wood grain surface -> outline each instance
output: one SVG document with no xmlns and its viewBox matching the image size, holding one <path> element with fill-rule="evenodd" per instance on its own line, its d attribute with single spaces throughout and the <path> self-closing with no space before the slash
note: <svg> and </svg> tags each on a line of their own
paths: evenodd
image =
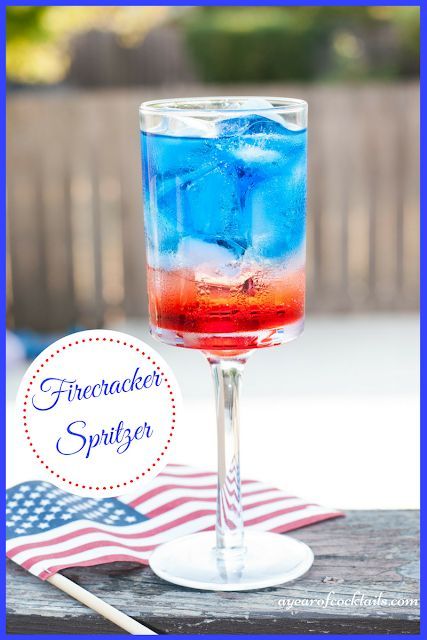
<svg viewBox="0 0 427 640">
<path fill-rule="evenodd" d="M 166 583 L 153 574 L 149 567 L 128 563 L 115 563 L 93 567 L 75 568 L 64 571 L 64 575 L 139 621 L 147 623 L 166 633 L 189 634 L 230 633 L 236 634 L 257 633 L 282 634 L 286 633 L 397 634 L 419 633 L 418 524 L 419 513 L 415 511 L 350 511 L 346 517 L 321 523 L 292 532 L 293 536 L 309 544 L 315 553 L 314 565 L 306 575 L 295 581 L 278 587 L 243 593 L 206 592 L 183 588 Z M 91 611 L 26 572 L 12 562 L 8 562 L 7 581 L 7 631 L 14 634 L 49 633 L 80 634 L 119 633 L 115 627 Z M 289 610 L 280 602 L 284 599 L 325 599 L 330 591 L 334 599 L 351 597 L 381 598 L 389 603 L 373 606 L 324 606 L 320 603 L 304 604 Z M 401 600 L 400 604 L 390 605 L 393 599 Z"/>
</svg>

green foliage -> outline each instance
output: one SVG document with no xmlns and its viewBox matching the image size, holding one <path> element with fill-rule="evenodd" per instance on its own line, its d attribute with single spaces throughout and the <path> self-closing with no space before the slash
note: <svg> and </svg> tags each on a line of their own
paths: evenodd
<svg viewBox="0 0 427 640">
<path fill-rule="evenodd" d="M 92 30 L 99 30 L 111 32 L 126 46 L 133 46 L 140 43 L 148 31 L 169 18 L 169 14 L 174 8 L 162 6 L 123 7 L 119 6 L 52 6 L 8 6 L 6 15 L 7 33 L 6 66 L 7 76 L 10 81 L 26 84 L 52 84 L 63 81 L 66 77 L 73 55 L 72 42 L 75 38 Z"/>
<path fill-rule="evenodd" d="M 6 6 L 6 36 L 8 44 L 17 40 L 35 40 L 44 39 L 47 35 L 45 30 L 42 25 L 42 19 L 48 7 L 42 6 Z"/>
<path fill-rule="evenodd" d="M 203 7 L 193 11 L 182 22 L 189 50 L 204 80 L 208 82 L 249 82 L 295 80 L 308 80 L 318 78 L 345 79 L 373 77 L 388 78 L 401 75 L 415 75 L 418 70 L 419 46 L 418 42 L 419 16 L 417 8 L 393 7 L 323 7 Z"/>
</svg>

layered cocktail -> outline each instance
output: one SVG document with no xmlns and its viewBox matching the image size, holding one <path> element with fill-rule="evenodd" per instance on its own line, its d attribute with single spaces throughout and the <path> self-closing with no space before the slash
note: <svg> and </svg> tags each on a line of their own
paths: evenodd
<svg viewBox="0 0 427 640">
<path fill-rule="evenodd" d="M 173 344 L 207 350 L 238 350 L 278 344 L 296 336 L 302 328 L 304 313 L 305 273 L 306 127 L 299 104 L 293 116 L 274 109 L 268 101 L 258 98 L 240 101 L 243 111 L 226 111 L 210 119 L 187 114 L 185 109 L 172 117 L 166 118 L 141 132 L 144 159 L 146 227 L 150 316 L 154 332 L 163 340 Z"/>
<path fill-rule="evenodd" d="M 148 271 L 148 288 L 151 331 L 158 339 L 173 345 L 203 350 L 210 363 L 215 386 L 218 430 L 218 484 L 215 532 L 205 531 L 173 540 L 157 548 L 150 560 L 151 569 L 166 580 L 189 587 L 216 590 L 243 590 L 270 586 L 296 578 L 308 569 L 314 559 L 310 549 L 293 538 L 251 529 L 244 530 L 240 483 L 239 437 L 239 384 L 245 362 L 252 349 L 280 344 L 295 338 L 303 329 L 305 285 L 306 129 L 308 108 L 304 101 L 282 98 L 221 97 L 168 100 L 144 103 L 140 109 L 144 188 L 144 210 Z M 210 514 L 208 502 L 197 507 Z M 268 456 L 270 443 L 263 454 Z"/>
</svg>

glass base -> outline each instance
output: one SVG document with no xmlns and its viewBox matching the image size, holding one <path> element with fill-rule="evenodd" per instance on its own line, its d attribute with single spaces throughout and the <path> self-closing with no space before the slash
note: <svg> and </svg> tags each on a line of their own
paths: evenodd
<svg viewBox="0 0 427 640">
<path fill-rule="evenodd" d="M 314 557 L 310 548 L 305 544 L 285 535 L 266 532 L 245 530 L 245 548 L 243 553 L 239 552 L 226 560 L 218 558 L 216 547 L 216 532 L 203 532 L 176 539 L 159 546 L 151 555 L 149 563 L 154 573 L 165 580 L 181 586 L 204 590 L 225 591 L 242 591 L 270 587 L 293 580 L 301 576 L 311 567 Z"/>
<path fill-rule="evenodd" d="M 229 356 L 254 349 L 279 345 L 286 343 L 296 338 L 304 331 L 304 318 L 300 320 L 277 328 L 265 329 L 259 331 L 221 334 L 196 333 L 188 332 L 180 332 L 151 325 L 150 330 L 151 334 L 161 341 L 169 345 L 202 350 L 211 353 L 217 353 Z"/>
</svg>

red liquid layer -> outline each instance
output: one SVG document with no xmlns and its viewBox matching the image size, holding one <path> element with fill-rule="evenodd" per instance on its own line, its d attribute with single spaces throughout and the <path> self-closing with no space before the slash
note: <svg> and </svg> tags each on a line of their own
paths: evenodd
<svg viewBox="0 0 427 640">
<path fill-rule="evenodd" d="M 149 301 L 151 321 L 154 326 L 173 331 L 179 334 L 231 334 L 226 338 L 227 348 L 238 348 L 243 344 L 237 334 L 259 332 L 271 329 L 276 329 L 301 320 L 304 314 L 305 274 L 303 268 L 294 271 L 278 270 L 255 271 L 249 277 L 240 278 L 239 282 L 227 281 L 223 278 L 205 277 L 186 269 L 169 271 L 149 268 L 148 275 Z M 191 345 L 195 348 L 204 348 L 203 346 Z"/>
</svg>

